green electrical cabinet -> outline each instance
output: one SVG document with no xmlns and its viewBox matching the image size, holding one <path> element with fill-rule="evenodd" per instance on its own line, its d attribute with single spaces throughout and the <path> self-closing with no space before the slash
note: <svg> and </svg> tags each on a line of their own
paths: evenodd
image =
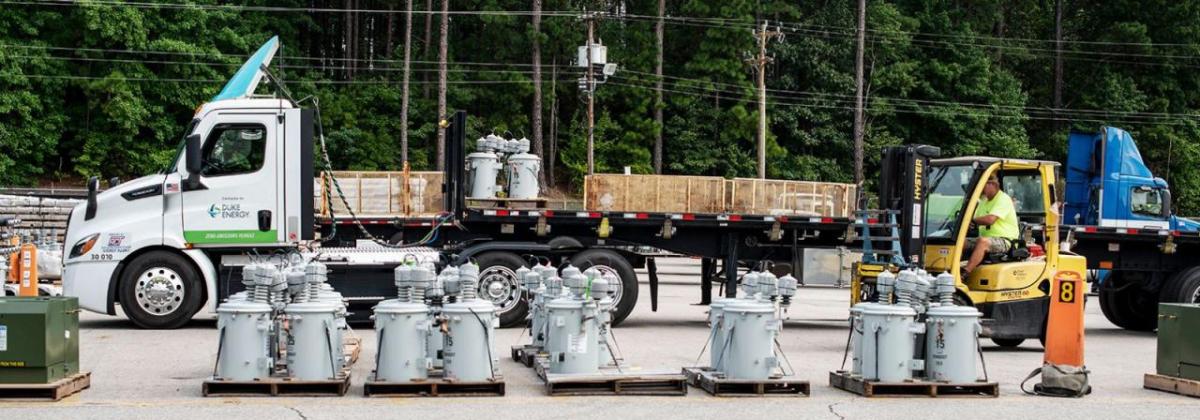
<svg viewBox="0 0 1200 420">
<path fill-rule="evenodd" d="M 0 297 L 0 384 L 39 384 L 53 382 L 79 372 L 78 300 L 73 297 Z"/>
<path fill-rule="evenodd" d="M 1200 324 L 1200 304 L 1163 303 L 1159 305 L 1158 328 L 1157 373 L 1162 375 L 1193 380 L 1200 380 Z"/>
</svg>

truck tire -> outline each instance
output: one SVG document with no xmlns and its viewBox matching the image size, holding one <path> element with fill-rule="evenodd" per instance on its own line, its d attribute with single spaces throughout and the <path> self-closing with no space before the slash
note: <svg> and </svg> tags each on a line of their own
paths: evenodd
<svg viewBox="0 0 1200 420">
<path fill-rule="evenodd" d="M 1154 331 L 1157 326 L 1157 294 L 1146 293 L 1136 284 L 1132 284 L 1126 277 L 1127 273 L 1112 272 L 1099 291 L 1099 296 L 1102 312 L 1109 321 L 1122 328 L 1134 331 Z"/>
<path fill-rule="evenodd" d="M 590 249 L 571 256 L 570 263 L 581 270 L 585 270 L 594 266 L 601 271 L 617 275 L 621 281 L 621 285 L 615 297 L 615 308 L 612 316 L 612 325 L 616 326 L 629 316 L 637 302 L 639 288 L 638 277 L 631 264 L 622 256 L 616 252 L 605 249 Z"/>
<path fill-rule="evenodd" d="M 184 256 L 169 251 L 152 251 L 137 257 L 126 267 L 121 274 L 118 293 L 122 309 L 126 315 L 136 326 L 146 329 L 175 329 L 184 326 L 200 308 L 203 302 L 203 288 L 200 274 Z"/>
<path fill-rule="evenodd" d="M 519 281 L 516 277 L 516 270 L 528 264 L 521 257 L 514 253 L 502 251 L 485 252 L 474 259 L 480 268 L 479 296 L 484 299 L 489 300 L 496 306 L 501 327 L 510 327 L 522 325 L 528 313 L 528 302 L 526 297 L 519 287 Z"/>
<path fill-rule="evenodd" d="M 1200 303 L 1200 266 L 1195 266 L 1182 270 L 1171 277 L 1161 291 L 1159 297 L 1159 302 L 1172 303 Z"/>
</svg>

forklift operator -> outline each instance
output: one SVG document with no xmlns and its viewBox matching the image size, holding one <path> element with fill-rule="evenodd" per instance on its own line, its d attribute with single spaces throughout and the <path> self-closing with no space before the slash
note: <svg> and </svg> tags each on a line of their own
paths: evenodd
<svg viewBox="0 0 1200 420">
<path fill-rule="evenodd" d="M 997 175 L 992 175 L 984 186 L 983 195 L 987 198 L 980 202 L 972 222 L 979 227 L 979 236 L 976 240 L 973 250 L 962 275 L 967 275 L 981 263 L 987 253 L 999 254 L 1008 252 L 1019 235 L 1018 220 L 1013 201 L 1011 197 L 1000 189 L 1000 183 Z"/>
</svg>

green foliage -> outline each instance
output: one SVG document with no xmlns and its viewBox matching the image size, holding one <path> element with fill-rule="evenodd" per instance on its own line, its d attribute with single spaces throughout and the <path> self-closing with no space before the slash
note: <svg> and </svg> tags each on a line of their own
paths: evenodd
<svg viewBox="0 0 1200 420">
<path fill-rule="evenodd" d="M 654 133 L 663 131 L 666 173 L 746 177 L 755 175 L 758 98 L 750 58 L 759 48 L 751 32 L 764 20 L 783 24 L 785 36 L 768 44 L 768 177 L 851 182 L 856 9 L 854 2 L 792 2 L 777 0 L 668 0 L 662 105 L 654 104 L 656 1 L 543 0 L 542 33 L 535 34 L 526 14 L 453 15 L 450 26 L 449 107 L 471 113 L 470 139 L 491 132 L 530 137 L 532 81 L 530 46 L 535 35 L 542 43 L 544 130 L 549 130 L 552 98 L 557 104 L 557 172 L 563 187 L 578 188 L 586 171 L 586 98 L 577 87 L 582 71 L 573 61 L 585 35 L 583 21 L 563 12 L 606 10 L 626 13 L 601 19 L 596 32 L 620 70 L 596 91 L 595 158 L 598 172 L 652 173 Z M 0 10 L 0 171 L 0 185 L 32 184 L 44 179 L 98 175 L 130 177 L 166 166 L 194 110 L 216 93 L 245 57 L 271 35 L 280 35 L 284 48 L 273 66 L 296 98 L 318 97 L 330 153 L 338 169 L 393 170 L 401 168 L 399 144 L 400 86 L 404 15 L 303 10 L 344 8 L 348 2 L 332 0 L 256 0 L 238 3 L 300 9 L 266 12 L 221 8 L 128 7 L 84 0 L 73 6 L 9 5 Z M 1200 104 L 1200 2 L 1115 0 L 1099 7 L 1086 2 L 1065 2 L 1062 109 L 1054 110 L 1054 1 L 1032 0 L 894 0 L 868 2 L 866 167 L 874 172 L 882 147 L 907 143 L 934 144 L 950 155 L 981 154 L 1063 161 L 1067 131 L 1113 125 L 1131 130 L 1151 168 L 1172 183 L 1176 205 L 1183 213 L 1200 214 L 1200 125 L 1195 117 Z M 436 80 L 437 17 L 430 46 L 424 43 L 424 15 L 414 15 L 409 164 L 418 171 L 435 168 Z M 528 1 L 471 0 L 452 3 L 456 11 L 529 11 Z M 403 10 L 401 0 L 357 0 L 358 10 Z M 657 105 L 665 111 L 661 127 L 652 119 Z M 200 5 L 229 4 L 215 0 L 185 0 Z"/>
</svg>

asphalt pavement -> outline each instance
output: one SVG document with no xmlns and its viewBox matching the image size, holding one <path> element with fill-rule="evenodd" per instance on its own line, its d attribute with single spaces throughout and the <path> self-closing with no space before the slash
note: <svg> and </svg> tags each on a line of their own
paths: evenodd
<svg viewBox="0 0 1200 420">
<path fill-rule="evenodd" d="M 363 339 L 363 353 L 354 368 L 351 390 L 345 397 L 307 398 L 202 398 L 201 382 L 212 373 L 217 346 L 215 320 L 196 320 L 183 329 L 168 331 L 139 330 L 122 318 L 86 313 L 81 316 L 81 361 L 84 369 L 92 372 L 92 388 L 57 403 L 0 402 L 0 418 L 7 419 L 297 419 L 301 420 L 414 418 L 477 419 L 511 418 L 530 419 L 677 419 L 700 418 L 875 419 L 906 418 L 935 419 L 1105 419 L 1167 419 L 1196 418 L 1200 400 L 1142 389 L 1142 375 L 1155 368 L 1155 335 L 1125 331 L 1104 320 L 1097 302 L 1088 302 L 1086 359 L 1095 392 L 1077 400 L 1023 395 L 1018 383 L 1033 369 L 1041 365 L 1042 349 L 1035 339 L 1015 349 L 1001 349 L 986 339 L 982 340 L 988 378 L 1001 384 L 1000 398 L 910 398 L 866 399 L 828 386 L 828 373 L 842 367 L 847 333 L 845 320 L 849 298 L 849 289 L 810 287 L 799 290 L 780 339 L 784 353 L 798 378 L 812 382 L 811 397 L 717 398 L 693 387 L 685 397 L 549 397 L 532 370 L 507 358 L 510 346 L 524 343 L 521 329 L 503 329 L 497 334 L 496 347 L 509 394 L 503 397 L 379 399 L 362 397 L 362 383 L 372 368 L 376 340 L 370 325 L 358 325 L 354 333 Z M 699 301 L 698 260 L 672 259 L 659 262 L 662 282 L 658 312 L 651 312 L 644 272 L 638 307 L 614 333 L 631 371 L 678 371 L 682 366 L 695 366 L 709 334 L 705 321 L 707 307 L 694 305 Z"/>
</svg>

